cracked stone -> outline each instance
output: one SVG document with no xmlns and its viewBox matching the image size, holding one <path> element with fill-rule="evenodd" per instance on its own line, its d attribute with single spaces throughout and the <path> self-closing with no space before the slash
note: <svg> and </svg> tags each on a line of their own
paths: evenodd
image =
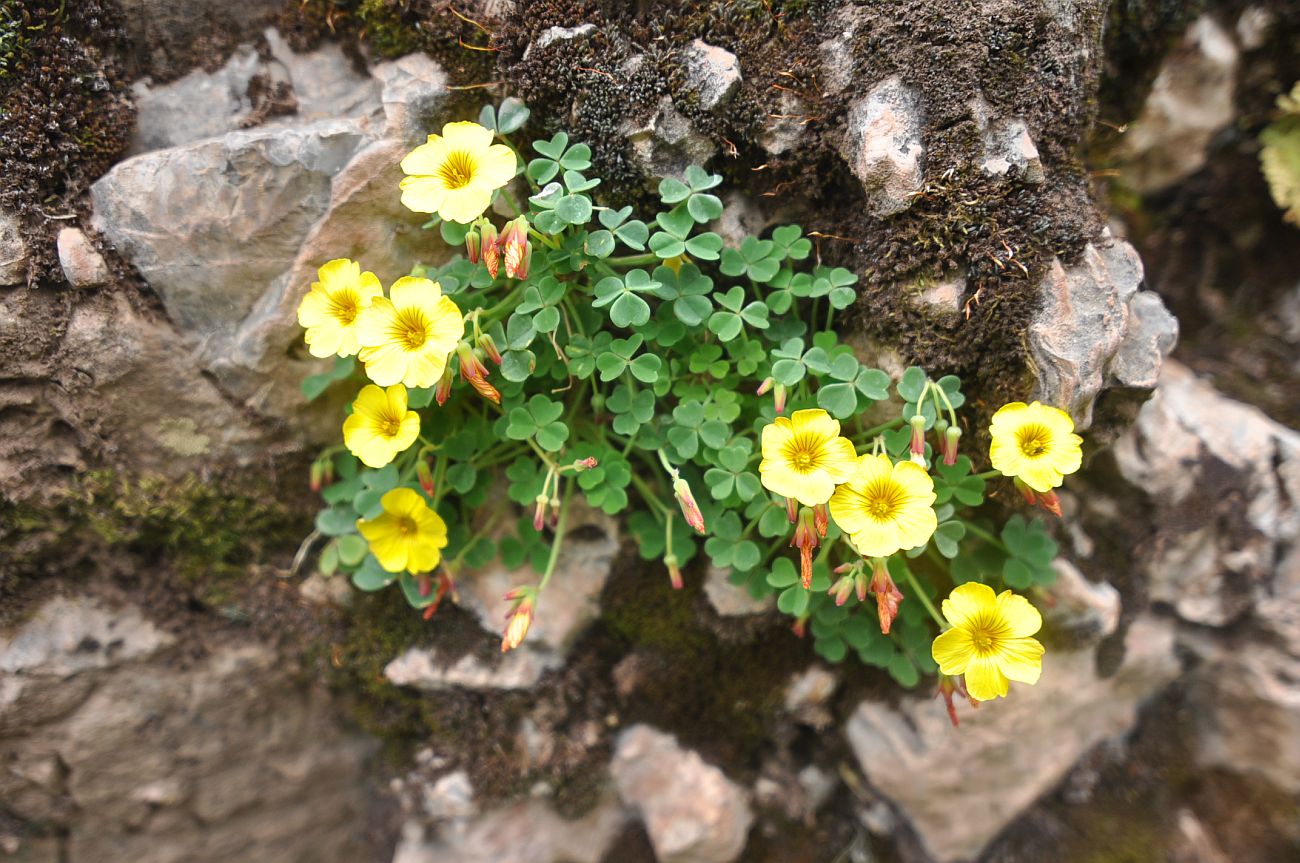
<svg viewBox="0 0 1300 863">
<path fill-rule="evenodd" d="M 856 100 L 849 108 L 846 133 L 842 153 L 866 193 L 870 212 L 877 216 L 887 216 L 906 210 L 922 188 L 923 168 L 922 121 L 920 97 L 897 77 L 892 77 L 874 86 L 866 95 Z"/>
</svg>

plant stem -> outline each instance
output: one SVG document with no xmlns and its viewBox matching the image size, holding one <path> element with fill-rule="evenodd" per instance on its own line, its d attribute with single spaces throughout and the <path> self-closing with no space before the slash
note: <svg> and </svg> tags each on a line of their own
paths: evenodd
<svg viewBox="0 0 1300 863">
<path fill-rule="evenodd" d="M 659 262 L 662 260 L 657 254 L 651 253 L 646 254 L 619 256 L 614 256 L 603 259 L 603 263 L 610 266 L 635 266 Z"/>
<path fill-rule="evenodd" d="M 940 614 L 923 590 L 910 568 L 904 565 L 904 574 L 912 590 L 923 606 L 939 626 L 941 631 L 948 628 L 948 624 Z"/>
<path fill-rule="evenodd" d="M 968 532 L 981 539 L 1009 553 L 1006 545 L 996 536 L 970 522 L 963 519 L 965 525 Z"/>
<path fill-rule="evenodd" d="M 554 537 L 546 569 L 538 587 L 538 592 L 544 590 L 554 572 L 564 538 L 567 522 L 568 509 L 573 488 L 573 481 L 566 483 Z"/>
</svg>

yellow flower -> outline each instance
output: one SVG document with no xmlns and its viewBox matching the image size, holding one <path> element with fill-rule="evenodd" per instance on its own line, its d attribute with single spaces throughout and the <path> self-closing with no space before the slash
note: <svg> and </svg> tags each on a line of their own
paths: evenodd
<svg viewBox="0 0 1300 863">
<path fill-rule="evenodd" d="M 926 470 L 907 460 L 894 465 L 888 456 L 867 454 L 858 457 L 852 474 L 845 483 L 839 486 L 829 501 L 832 518 L 848 536 L 853 547 L 864 557 L 885 557 L 898 551 L 919 547 L 927 542 L 937 527 L 937 517 L 932 505 L 936 498 L 932 480 Z"/>
<path fill-rule="evenodd" d="M 460 310 L 451 299 L 442 294 L 440 284 L 424 278 L 404 277 L 393 284 L 388 298 L 376 297 L 358 320 L 358 335 L 361 346 L 359 357 L 366 367 L 366 373 L 375 384 L 386 386 L 401 383 L 408 387 L 432 387 L 441 378 L 449 356 L 464 333 L 464 321 Z"/>
<path fill-rule="evenodd" d="M 436 213 L 445 220 L 468 224 L 481 215 L 490 205 L 494 191 L 509 182 L 516 173 L 516 155 L 506 145 L 492 144 L 493 132 L 475 123 L 462 121 L 444 125 L 441 136 L 434 134 L 402 160 L 401 167 L 406 175 L 400 183 L 402 204 L 415 212 Z"/>
<path fill-rule="evenodd" d="M 840 436 L 840 424 L 822 409 L 796 410 L 790 418 L 778 417 L 761 431 L 762 457 L 759 470 L 763 486 L 779 495 L 795 499 L 807 506 L 823 504 L 829 500 L 837 484 L 846 481 L 853 472 L 856 454 L 852 442 Z"/>
<path fill-rule="evenodd" d="M 395 488 L 384 494 L 380 501 L 384 512 L 373 520 L 358 519 L 357 527 L 381 567 L 388 572 L 408 571 L 415 574 L 431 571 L 439 564 L 442 549 L 447 545 L 447 527 L 442 518 L 428 506 L 421 495 L 409 488 Z"/>
<path fill-rule="evenodd" d="M 413 443 L 419 434 L 420 420 L 416 412 L 408 410 L 408 396 L 406 388 L 399 383 L 386 389 L 373 385 L 365 386 L 353 404 L 353 412 L 343 423 L 344 442 L 348 449 L 368 467 L 379 468 L 386 465 Z"/>
<path fill-rule="evenodd" d="M 1039 679 L 1044 648 L 1033 636 L 1040 628 L 1042 621 L 1040 614 L 1026 599 L 1007 590 L 997 596 L 989 586 L 976 582 L 968 582 L 956 587 L 942 605 L 943 614 L 952 627 L 939 635 L 932 644 L 932 654 L 942 673 L 948 675 L 965 675 L 966 687 L 971 697 L 981 702 L 1007 695 L 1010 679 L 1034 685 Z"/>
<path fill-rule="evenodd" d="M 1073 433 L 1074 423 L 1067 412 L 1035 402 L 1028 405 L 1020 401 L 1004 405 L 993 416 L 990 429 L 991 437 L 990 457 L 992 466 L 1006 476 L 1017 477 L 1036 492 L 1046 493 L 1062 484 L 1064 475 L 1077 471 L 1081 464 L 1081 438 Z"/>
<path fill-rule="evenodd" d="M 357 263 L 348 259 L 334 259 L 318 269 L 319 281 L 312 283 L 310 291 L 300 303 L 297 312 L 299 324 L 306 328 L 305 341 L 311 354 L 322 358 L 337 355 L 347 357 L 358 353 L 357 322 L 360 314 L 370 305 L 374 298 L 382 296 L 382 285 L 373 273 L 361 271 Z"/>
</svg>

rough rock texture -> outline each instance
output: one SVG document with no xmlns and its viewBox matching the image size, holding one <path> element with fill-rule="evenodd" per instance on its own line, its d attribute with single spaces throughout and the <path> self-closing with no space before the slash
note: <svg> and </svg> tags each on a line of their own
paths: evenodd
<svg viewBox="0 0 1300 863">
<path fill-rule="evenodd" d="M 729 578 L 730 570 L 709 566 L 705 573 L 704 590 L 710 604 L 717 613 L 724 617 L 737 617 L 765 613 L 775 608 L 775 599 L 769 595 L 756 600 L 746 588 L 732 583 Z"/>
<path fill-rule="evenodd" d="M 368 853 L 349 824 L 367 809 L 366 765 L 374 745 L 339 729 L 321 692 L 294 684 L 273 652 L 257 644 L 210 644 L 203 656 L 181 661 L 174 637 L 161 631 L 131 607 L 114 608 L 94 600 L 54 598 L 0 640 L 0 788 L 7 816 L 21 826 L 17 851 L 75 863 L 160 863 L 241 859 L 355 861 Z"/>
<path fill-rule="evenodd" d="M 385 677 L 394 684 L 432 691 L 456 687 L 478 690 L 499 690 L 526 689 L 536 684 L 543 673 L 560 665 L 560 661 L 551 654 L 525 647 L 505 654 L 496 662 L 487 662 L 468 654 L 453 660 L 443 660 L 435 649 L 411 648 L 390 662 L 384 669 Z"/>
<path fill-rule="evenodd" d="M 57 239 L 58 254 L 62 270 L 69 283 L 75 288 L 88 288 L 102 285 L 109 280 L 110 274 L 106 263 L 84 232 L 77 228 L 65 228 L 59 232 Z"/>
<path fill-rule="evenodd" d="M 620 797 L 641 816 L 660 863 L 729 863 L 739 858 L 753 819 L 745 791 L 729 780 L 720 770 L 705 763 L 698 754 L 682 748 L 672 736 L 640 724 L 624 731 L 620 736 L 610 769 Z"/>
<path fill-rule="evenodd" d="M 1139 291 L 1143 278 L 1142 262 L 1131 245 L 1121 240 L 1106 239 L 1099 245 L 1089 244 L 1078 263 L 1070 266 L 1054 259 L 1041 285 L 1045 300 L 1029 326 L 1028 339 L 1037 374 L 1037 389 L 1033 397 L 1071 412 L 1079 429 L 1087 429 L 1091 423 L 1093 402 L 1104 387 L 1118 385 L 1148 388 L 1154 386 L 1161 363 L 1177 339 L 1177 322 L 1164 308 L 1157 294 Z"/>
<path fill-rule="evenodd" d="M 26 280 L 28 255 L 26 242 L 22 237 L 18 220 L 10 213 L 0 210 L 0 285 L 6 286 L 20 284 Z"/>
<path fill-rule="evenodd" d="M 669 97 L 663 97 L 646 119 L 640 121 L 628 120 L 619 130 L 629 143 L 631 157 L 646 175 L 684 179 L 686 168 L 693 164 L 705 164 L 717 150 L 715 143 L 694 129 L 689 120 L 680 114 Z"/>
<path fill-rule="evenodd" d="M 1097 743 L 1123 734 L 1134 726 L 1138 707 L 1177 675 L 1173 628 L 1166 622 L 1146 618 L 1135 623 L 1127 632 L 1125 662 L 1113 676 L 1098 675 L 1093 651 L 1053 652 L 1045 662 L 1041 680 L 1035 687 L 1014 687 L 1012 698 L 983 704 L 977 711 L 961 709 L 961 727 L 952 729 L 942 701 L 929 697 L 904 699 L 898 707 L 870 701 L 860 705 L 846 725 L 846 733 L 865 775 L 912 824 L 929 853 L 941 862 L 975 857 L 994 836 L 1054 785 Z"/>
<path fill-rule="evenodd" d="M 1211 137 L 1232 122 L 1235 112 L 1233 100 L 1239 61 L 1239 52 L 1231 37 L 1211 15 L 1205 13 L 1189 27 L 1179 48 L 1166 57 L 1141 113 L 1123 139 L 1121 156 L 1127 163 L 1125 177 L 1139 192 L 1150 193 L 1165 189 L 1199 170 L 1205 163 Z"/>
<path fill-rule="evenodd" d="M 849 109 L 843 155 L 865 191 L 871 213 L 877 216 L 888 216 L 908 208 L 922 187 L 924 147 L 922 141 L 923 118 L 920 97 L 897 78 L 890 78 L 874 86 L 869 92 L 852 103 Z"/>
<path fill-rule="evenodd" d="M 741 73 L 735 55 L 729 51 L 706 43 L 696 38 L 690 45 L 685 58 L 687 87 L 698 97 L 701 108 L 707 111 L 715 111 L 734 95 L 741 81 Z"/>
</svg>

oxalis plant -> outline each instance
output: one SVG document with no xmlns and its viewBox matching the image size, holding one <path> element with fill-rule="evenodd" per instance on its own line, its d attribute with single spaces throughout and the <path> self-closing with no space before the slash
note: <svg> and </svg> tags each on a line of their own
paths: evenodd
<svg viewBox="0 0 1300 863">
<path fill-rule="evenodd" d="M 525 163 L 508 137 L 528 118 L 525 106 L 510 98 L 472 122 L 450 122 L 402 160 L 401 201 L 465 254 L 440 267 L 421 267 L 387 287 L 351 259 L 327 261 L 298 309 L 313 356 L 336 357 L 333 370 L 306 379 L 308 398 L 366 375 L 342 422 L 343 441 L 313 462 L 312 479 L 325 501 L 313 535 L 328 537 L 318 568 L 328 575 L 341 570 L 362 591 L 396 588 L 428 617 L 462 579 L 497 557 L 524 580 L 505 597 L 512 602 L 501 650 L 517 648 L 546 603 L 575 502 L 621 517 L 644 559 L 661 561 L 672 588 L 683 586 L 682 568 L 701 553 L 756 598 L 769 595 L 825 660 L 840 662 L 851 652 L 908 687 L 935 672 L 955 723 L 954 695 L 977 702 L 1007 695 L 1009 679 L 1034 684 L 1041 669 L 1040 615 L 1020 592 L 1050 584 L 1056 547 L 1039 520 L 1016 516 L 1000 526 L 981 510 L 990 478 L 1011 476 L 1027 502 L 1060 515 L 1055 488 L 1080 465 L 1080 440 L 1067 413 L 1035 402 L 1006 404 L 993 416 L 988 471 L 961 453 L 963 395 L 959 379 L 909 367 L 898 380 L 862 364 L 834 330 L 835 315 L 855 302 L 854 273 L 819 263 L 799 225 L 786 225 L 730 248 L 706 226 L 723 216 L 718 177 L 697 166 L 659 183 L 660 210 L 643 220 L 628 206 L 596 205 L 589 148 L 562 133 L 535 142 Z M 521 172 L 531 194 L 519 203 L 507 188 Z M 515 214 L 498 228 L 498 208 Z"/>
</svg>

